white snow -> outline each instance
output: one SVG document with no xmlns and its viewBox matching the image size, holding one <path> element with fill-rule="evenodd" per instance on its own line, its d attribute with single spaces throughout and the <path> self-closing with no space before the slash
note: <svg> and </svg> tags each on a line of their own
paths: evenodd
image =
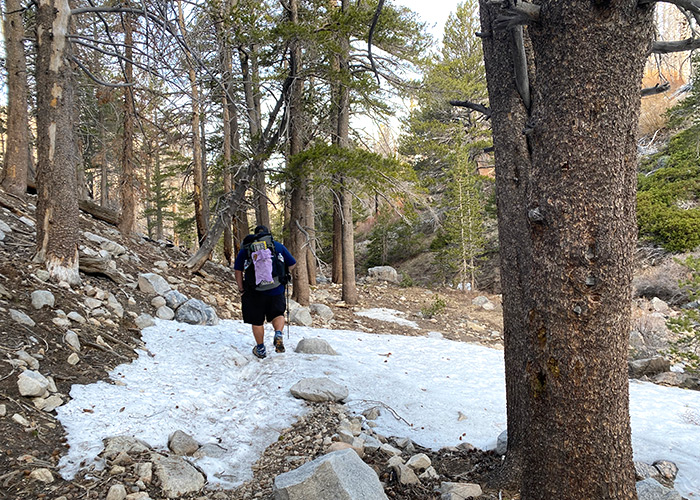
<svg viewBox="0 0 700 500">
<path fill-rule="evenodd" d="M 63 476 L 72 479 L 82 463 L 101 465 L 96 456 L 103 450 L 103 438 L 127 434 L 141 439 L 158 449 L 166 450 L 168 435 L 179 429 L 193 436 L 200 444 L 215 443 L 227 450 L 223 457 L 196 460 L 197 465 L 207 473 L 209 486 L 230 488 L 252 477 L 251 466 L 269 445 L 306 410 L 303 403 L 290 395 L 289 388 L 300 379 L 308 377 L 327 377 L 350 388 L 348 407 L 358 413 L 381 402 L 394 411 L 383 410 L 376 431 L 388 436 L 409 437 L 418 444 L 435 448 L 467 442 L 484 449 L 495 447 L 497 435 L 506 427 L 503 351 L 438 338 L 383 335 L 292 326 L 289 339 L 285 333 L 286 354 L 270 353 L 265 360 L 256 360 L 251 353 L 253 341 L 249 326 L 239 321 L 223 321 L 217 326 L 205 327 L 160 320 L 142 332 L 148 350 L 132 363 L 118 366 L 110 374 L 113 384 L 101 382 L 85 386 L 73 386 L 70 402 L 57 410 L 70 447 L 60 464 Z M 700 392 L 633 381 L 630 385 L 634 459 L 650 463 L 660 459 L 671 460 L 680 467 L 675 489 L 689 499 L 700 499 Z M 303 355 L 294 353 L 294 346 L 304 337 L 322 337 L 333 346 L 340 356 Z M 271 331 L 265 337 L 271 352 Z M 459 421 L 459 412 L 468 417 Z"/>
<path fill-rule="evenodd" d="M 385 308 L 374 308 L 356 312 L 357 315 L 379 320 L 388 322 L 392 322 L 415 329 L 418 329 L 418 324 L 402 317 L 406 314 L 401 311 Z"/>
</svg>

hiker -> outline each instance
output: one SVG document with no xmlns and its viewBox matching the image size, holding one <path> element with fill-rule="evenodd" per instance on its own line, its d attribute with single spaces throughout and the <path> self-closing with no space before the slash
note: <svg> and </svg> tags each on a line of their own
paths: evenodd
<svg viewBox="0 0 700 500">
<path fill-rule="evenodd" d="M 286 310 L 285 295 L 285 287 L 288 280 L 288 273 L 297 262 L 287 248 L 279 242 L 273 240 L 269 229 L 263 225 L 258 225 L 253 233 L 245 237 L 234 263 L 235 278 L 241 297 L 243 322 L 251 325 L 256 344 L 253 348 L 253 354 L 260 359 L 267 357 L 264 342 L 264 324 L 265 320 L 271 323 L 275 331 L 273 344 L 277 353 L 285 352 L 282 332 L 285 325 L 284 314 Z"/>
</svg>

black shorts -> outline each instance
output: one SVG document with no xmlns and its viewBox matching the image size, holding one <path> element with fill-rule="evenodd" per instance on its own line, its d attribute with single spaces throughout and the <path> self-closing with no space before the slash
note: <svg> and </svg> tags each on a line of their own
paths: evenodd
<svg viewBox="0 0 700 500">
<path fill-rule="evenodd" d="M 285 294 L 271 295 L 262 294 L 250 291 L 246 291 L 241 297 L 243 319 L 244 323 L 251 324 L 255 326 L 263 325 L 266 319 L 269 323 L 275 318 L 284 314 L 286 309 Z"/>
</svg>

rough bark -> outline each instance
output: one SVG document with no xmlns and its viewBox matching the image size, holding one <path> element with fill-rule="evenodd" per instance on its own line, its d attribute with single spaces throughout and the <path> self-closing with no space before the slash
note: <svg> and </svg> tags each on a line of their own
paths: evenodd
<svg viewBox="0 0 700 500">
<path fill-rule="evenodd" d="M 64 132 L 72 130 L 73 91 L 71 78 L 72 74 L 68 59 L 70 47 L 67 37 L 70 14 L 70 7 L 67 0 L 40 0 L 37 13 L 37 121 L 38 157 L 37 180 L 38 194 L 37 211 L 37 249 L 34 261 L 45 263 L 52 279 L 75 285 L 80 283 L 78 268 L 78 204 L 76 174 L 77 153 L 75 149 L 74 134 Z"/>
<path fill-rule="evenodd" d="M 5 0 L 4 22 L 5 50 L 7 76 L 8 99 L 7 114 L 7 138 L 1 184 L 7 192 L 23 200 L 26 197 L 29 153 L 29 140 L 26 60 L 23 43 L 24 35 L 24 29 L 21 5 L 20 0 Z"/>
<path fill-rule="evenodd" d="M 95 218 L 116 226 L 117 226 L 122 218 L 118 212 L 96 204 L 88 200 L 79 199 L 78 202 L 79 209 L 84 212 L 89 214 Z"/>
<path fill-rule="evenodd" d="M 310 292 L 307 263 L 308 243 L 305 232 L 308 201 L 309 181 L 307 175 L 296 171 L 291 174 L 291 182 L 290 231 L 291 251 L 299 263 L 293 270 L 293 299 L 302 305 L 308 305 Z M 289 123 L 289 155 L 293 156 L 302 152 L 303 102 L 303 80 L 300 75 L 302 53 L 300 41 L 295 37 L 290 44 L 290 72 L 293 82 L 290 88 L 288 109 Z M 298 12 L 299 4 L 298 0 L 290 0 L 289 7 L 290 22 L 298 24 Z"/>
<path fill-rule="evenodd" d="M 631 267 L 635 238 L 636 134 L 642 72 L 652 33 L 651 10 L 629 0 L 595 3 L 579 0 L 564 2 L 549 0 L 542 2 L 539 20 L 528 27 L 534 76 L 530 81 L 531 108 L 528 113 L 513 97 L 516 87 L 504 37 L 492 29 L 493 14 L 487 1 L 482 1 L 482 25 L 495 145 L 504 302 L 509 449 L 522 460 L 521 499 L 636 499 L 628 409 L 627 350 L 630 321 Z"/>
<path fill-rule="evenodd" d="M 332 282 L 338 284 L 342 283 L 343 276 L 342 271 L 342 212 L 340 202 L 340 197 L 335 190 L 332 194 L 333 198 L 332 206 L 333 214 L 332 259 L 332 264 L 331 275 Z"/>
<path fill-rule="evenodd" d="M 124 91 L 123 114 L 123 127 L 121 165 L 120 190 L 121 218 L 119 228 L 122 234 L 128 235 L 134 232 L 136 219 L 136 179 L 133 148 L 134 138 L 134 100 L 132 87 L 126 87 Z M 131 61 L 133 57 L 133 28 L 131 15 L 125 13 L 125 52 L 124 75 L 126 83 L 133 83 L 133 65 Z"/>
</svg>

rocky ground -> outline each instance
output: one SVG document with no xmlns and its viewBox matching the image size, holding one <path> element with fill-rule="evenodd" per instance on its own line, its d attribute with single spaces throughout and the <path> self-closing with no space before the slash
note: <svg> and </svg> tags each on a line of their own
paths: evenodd
<svg viewBox="0 0 700 500">
<path fill-rule="evenodd" d="M 107 498 L 111 486 L 123 484 L 130 500 L 164 498 L 157 478 L 147 481 L 135 474 L 139 460 L 132 457 L 122 463 L 111 463 L 102 471 L 88 470 L 72 481 L 62 480 L 56 466 L 65 449 L 64 433 L 51 408 L 68 400 L 72 384 L 86 384 L 108 379 L 107 373 L 116 366 L 136 358 L 143 345 L 139 336 L 144 314 L 155 316 L 158 305 L 137 285 L 139 273 L 159 273 L 174 288 L 213 307 L 221 319 L 240 318 L 240 301 L 230 269 L 210 262 L 194 276 L 181 265 L 189 255 L 170 244 L 138 238 L 124 239 L 114 228 L 87 215 L 81 215 L 81 253 L 95 260 L 92 267 L 81 274 L 83 285 L 74 289 L 49 282 L 43 268 L 31 262 L 35 239 L 33 206 L 22 207 L 0 198 L 0 258 L 0 429 L 0 499 L 67 499 Z M 437 291 L 416 287 L 402 288 L 397 285 L 359 279 L 359 305 L 350 308 L 340 301 L 340 287 L 324 283 L 312 289 L 312 301 L 330 306 L 334 318 L 323 325 L 333 328 L 408 335 L 427 335 L 437 331 L 450 340 L 479 343 L 498 348 L 502 345 L 502 328 L 499 296 L 473 301 L 479 294 L 444 290 Z M 232 491 L 206 491 L 181 497 L 203 499 L 270 498 L 273 477 L 324 454 L 343 421 L 358 417 L 346 414 L 342 406 L 334 403 L 309 403 L 309 412 L 279 437 L 253 468 L 255 479 Z M 484 476 L 502 461 L 499 455 L 465 447 L 440 450 L 404 449 L 404 459 L 421 452 L 429 456 L 437 475 L 413 485 L 403 484 L 380 451 L 368 452 L 363 460 L 376 470 L 390 498 L 419 499 L 440 498 L 434 488 L 444 481 L 484 483 Z M 660 319 L 641 319 L 659 312 L 651 302 L 639 302 L 635 318 L 645 329 L 634 352 L 647 354 L 657 347 L 648 345 L 662 327 Z M 392 323 L 355 315 L 356 310 L 381 307 L 399 310 L 419 326 L 418 330 Z M 18 375 L 27 369 L 41 373 L 49 383 L 44 394 L 31 397 L 20 394 Z M 54 302 L 36 309 L 36 291 L 50 291 Z M 482 498 L 518 498 L 515 493 L 485 490 Z"/>
</svg>

